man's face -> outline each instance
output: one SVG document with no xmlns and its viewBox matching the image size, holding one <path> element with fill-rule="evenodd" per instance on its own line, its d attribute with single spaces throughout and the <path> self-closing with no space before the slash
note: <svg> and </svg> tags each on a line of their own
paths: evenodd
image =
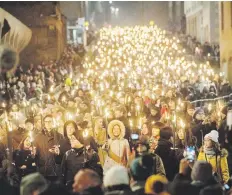
<svg viewBox="0 0 232 195">
<path fill-rule="evenodd" d="M 37 129 L 41 129 L 42 125 L 41 127 L 41 119 L 39 117 L 35 122 L 35 126 Z"/>
<path fill-rule="evenodd" d="M 153 109 L 151 109 L 151 115 L 154 116 L 158 113 L 157 110 Z"/>
<path fill-rule="evenodd" d="M 122 112 L 118 110 L 116 110 L 115 113 L 115 118 L 119 118 L 123 116 L 123 112 Z"/>
<path fill-rule="evenodd" d="M 52 129 L 53 125 L 53 121 L 51 117 L 47 117 L 48 118 L 45 118 L 44 122 L 45 128 L 48 129 L 46 130 L 50 132 Z"/>
</svg>

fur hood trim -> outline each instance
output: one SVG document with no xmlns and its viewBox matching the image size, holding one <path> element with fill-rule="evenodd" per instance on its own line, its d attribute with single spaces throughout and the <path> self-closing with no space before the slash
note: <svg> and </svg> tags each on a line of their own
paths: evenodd
<svg viewBox="0 0 232 195">
<path fill-rule="evenodd" d="M 113 134 L 113 128 L 116 124 L 117 125 L 120 127 L 121 131 L 120 136 L 119 134 L 119 139 L 123 139 L 125 135 L 125 126 L 121 121 L 117 120 L 114 120 L 109 123 L 107 131 L 110 138 L 112 139 L 116 139 L 116 138 Z"/>
</svg>

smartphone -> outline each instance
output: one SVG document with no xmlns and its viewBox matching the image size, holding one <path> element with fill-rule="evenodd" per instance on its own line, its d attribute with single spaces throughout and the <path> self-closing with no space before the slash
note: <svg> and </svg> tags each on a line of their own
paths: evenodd
<svg viewBox="0 0 232 195">
<path fill-rule="evenodd" d="M 225 190 L 229 190 L 230 188 L 228 184 L 224 184 L 224 186 Z"/>
<path fill-rule="evenodd" d="M 139 135 L 137 134 L 131 134 L 131 139 L 134 140 L 138 140 L 139 139 Z"/>
<path fill-rule="evenodd" d="M 187 147 L 186 150 L 186 159 L 190 161 L 191 162 L 193 162 L 195 159 L 196 154 L 195 149 L 195 147 Z"/>
</svg>

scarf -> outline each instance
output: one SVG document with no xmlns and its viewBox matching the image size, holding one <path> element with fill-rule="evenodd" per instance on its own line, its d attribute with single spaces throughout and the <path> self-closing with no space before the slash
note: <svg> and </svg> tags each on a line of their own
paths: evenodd
<svg viewBox="0 0 232 195">
<path fill-rule="evenodd" d="M 204 153 L 207 155 L 211 157 L 216 155 L 215 150 L 214 152 L 213 148 L 204 148 Z"/>
</svg>

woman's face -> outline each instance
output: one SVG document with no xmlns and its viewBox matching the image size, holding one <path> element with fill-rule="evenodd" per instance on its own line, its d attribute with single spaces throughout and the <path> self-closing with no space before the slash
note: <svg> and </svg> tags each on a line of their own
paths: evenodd
<svg viewBox="0 0 232 195">
<path fill-rule="evenodd" d="M 120 127 L 117 125 L 116 124 L 113 128 L 113 132 L 112 130 L 114 136 L 117 137 L 120 135 L 121 131 Z"/>
<path fill-rule="evenodd" d="M 30 138 L 28 136 L 24 141 L 24 149 L 29 149 L 31 146 Z"/>
<path fill-rule="evenodd" d="M 193 109 L 187 109 L 187 111 L 188 115 L 193 116 L 195 110 Z"/>
<path fill-rule="evenodd" d="M 99 119 L 97 123 L 99 127 L 103 127 L 103 119 Z"/>
<path fill-rule="evenodd" d="M 41 123 L 41 119 L 40 118 L 35 121 L 35 126 L 37 129 L 41 129 L 41 125 L 42 127 Z"/>
<path fill-rule="evenodd" d="M 152 128 L 152 136 L 155 137 L 160 135 L 160 129 L 156 128 Z"/>
<path fill-rule="evenodd" d="M 208 139 L 205 139 L 204 142 L 204 148 L 208 148 L 207 149 L 214 147 L 213 146 L 212 140 Z"/>
<path fill-rule="evenodd" d="M 205 114 L 204 113 L 200 113 L 196 115 L 196 119 L 200 121 L 200 120 L 204 120 L 205 118 Z"/>
<path fill-rule="evenodd" d="M 12 107 L 12 111 L 14 112 L 18 111 L 18 107 L 15 103 Z"/>
<path fill-rule="evenodd" d="M 148 128 L 146 124 L 143 124 L 142 128 L 142 132 L 140 132 L 144 135 L 147 135 L 148 133 Z"/>
<path fill-rule="evenodd" d="M 71 122 L 69 125 L 68 124 L 66 128 L 67 132 L 67 136 L 72 136 L 75 131 L 75 128 L 73 124 Z"/>
<path fill-rule="evenodd" d="M 181 129 L 177 132 L 177 134 L 180 140 L 184 140 L 185 135 L 184 137 L 184 131 L 185 130 Z"/>
<path fill-rule="evenodd" d="M 85 96 L 84 95 L 83 91 L 81 90 L 78 91 L 78 96 L 81 97 Z"/>
</svg>

